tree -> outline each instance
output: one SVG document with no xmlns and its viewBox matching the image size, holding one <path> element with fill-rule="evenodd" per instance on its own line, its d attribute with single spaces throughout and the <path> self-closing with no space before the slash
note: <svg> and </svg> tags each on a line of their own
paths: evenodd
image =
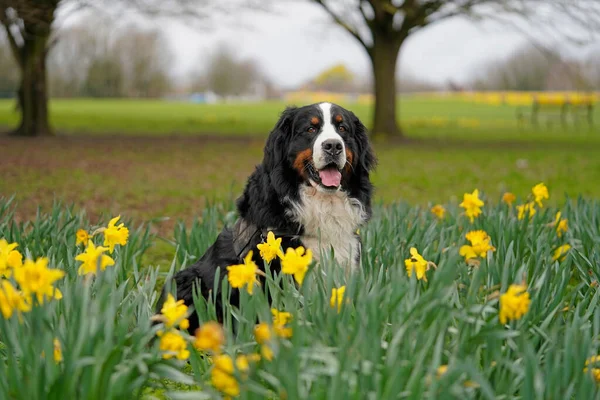
<svg viewBox="0 0 600 400">
<path fill-rule="evenodd" d="M 94 97 L 123 97 L 123 75 L 121 66 L 115 59 L 108 57 L 104 57 L 93 61 L 88 70 L 83 90 L 85 94 Z"/>
<path fill-rule="evenodd" d="M 250 93 L 254 88 L 256 84 L 260 84 L 263 81 L 259 66 L 252 60 L 239 60 L 234 56 L 233 51 L 225 45 L 219 45 L 216 52 L 209 60 L 205 76 L 205 80 L 207 88 L 220 96 L 237 96 Z"/>
<path fill-rule="evenodd" d="M 530 43 L 519 48 L 507 57 L 502 60 L 496 60 L 490 61 L 478 69 L 480 71 L 476 80 L 478 90 L 497 90 L 528 91 L 545 90 L 548 76 L 554 64 L 562 62 L 559 55 L 553 52 L 544 53 Z"/>
<path fill-rule="evenodd" d="M 76 96 L 107 97 L 161 97 L 169 91 L 172 87 L 169 69 L 173 58 L 168 44 L 160 31 L 138 24 L 131 23 L 120 27 L 111 26 L 108 20 L 89 15 L 59 32 L 60 39 L 48 57 L 49 90 L 52 97 L 72 97 Z"/>
<path fill-rule="evenodd" d="M 315 77 L 311 83 L 311 85 L 319 89 L 340 92 L 353 91 L 354 75 L 344 64 L 339 64 L 325 70 Z"/>
<path fill-rule="evenodd" d="M 48 121 L 46 69 L 46 58 L 50 43 L 51 27 L 54 20 L 57 7 L 60 0 L 37 1 L 31 0 L 1 0 L 0 5 L 0 22 L 5 28 L 11 50 L 19 68 L 21 76 L 17 94 L 18 107 L 21 113 L 21 121 L 15 133 L 24 136 L 46 136 L 52 134 Z"/>
<path fill-rule="evenodd" d="M 91 96 L 85 92 L 85 88 L 90 86 L 87 81 L 90 76 L 90 68 L 95 64 L 99 64 L 99 59 L 109 52 L 108 45 L 109 26 L 108 21 L 90 16 L 81 19 L 78 23 L 62 29 L 58 33 L 60 39 L 53 47 L 48 58 L 48 81 L 50 97 L 64 97 Z"/>
<path fill-rule="evenodd" d="M 120 65 L 122 69 L 124 81 L 124 94 L 128 97 L 159 97 L 165 94 L 171 86 L 170 78 L 168 73 L 170 65 L 173 59 L 169 45 L 159 31 L 138 28 L 132 25 L 123 30 L 115 40 L 113 53 L 120 58 Z"/>
<path fill-rule="evenodd" d="M 21 117 L 19 125 L 13 134 L 23 136 L 45 136 L 53 134 L 48 121 L 48 108 L 47 57 L 58 36 L 53 36 L 55 19 L 60 6 L 71 14 L 90 7 L 97 12 L 109 12 L 116 16 L 122 16 L 127 10 L 134 10 L 148 16 L 158 18 L 179 17 L 205 21 L 217 15 L 231 15 L 240 10 L 247 9 L 262 9 L 264 5 L 258 0 L 247 1 L 241 0 L 230 0 L 226 2 L 217 0 L 36 0 L 0 0 L 0 22 L 7 35 L 11 51 L 18 67 L 20 76 L 17 94 L 17 105 Z"/>
<path fill-rule="evenodd" d="M 582 66 L 583 71 L 583 75 L 589 86 L 585 89 L 592 90 L 600 90 L 600 58 L 597 51 L 594 51 L 584 62 Z"/>
<path fill-rule="evenodd" d="M 375 104 L 373 130 L 374 134 L 384 134 L 398 138 L 402 136 L 396 117 L 396 70 L 397 58 L 402 46 L 408 37 L 422 28 L 457 15 L 463 15 L 481 18 L 497 18 L 501 15 L 512 15 L 525 18 L 537 18 L 543 23 L 547 23 L 548 10 L 552 9 L 563 21 L 567 18 L 583 30 L 598 30 L 600 18 L 600 6 L 595 0 L 583 0 L 577 3 L 571 0 L 557 0 L 543 4 L 535 0 L 355 0 L 311 0 L 318 4 L 332 17 L 334 21 L 352 35 L 366 51 L 371 62 L 373 73 L 373 88 L 375 96 Z"/>
<path fill-rule="evenodd" d="M 403 71 L 398 74 L 397 92 L 404 93 L 427 92 L 431 92 L 438 91 L 443 89 L 443 85 L 428 81 L 409 71 Z"/>
<path fill-rule="evenodd" d="M 586 72 L 586 64 L 582 61 L 574 59 L 570 60 L 562 56 L 558 52 L 541 49 L 531 44 L 525 44 L 518 48 L 507 57 L 503 59 L 490 61 L 478 68 L 479 72 L 472 84 L 473 88 L 477 90 L 533 91 L 547 90 L 551 91 L 558 90 L 587 90 L 592 85 L 592 81 Z"/>
</svg>

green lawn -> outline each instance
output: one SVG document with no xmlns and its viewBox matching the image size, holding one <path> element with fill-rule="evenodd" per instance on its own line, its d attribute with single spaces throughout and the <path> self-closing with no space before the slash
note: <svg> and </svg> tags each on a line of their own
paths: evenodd
<svg viewBox="0 0 600 400">
<path fill-rule="evenodd" d="M 62 133 L 61 137 L 39 140 L 17 140 L 0 137 L 0 148 L 5 150 L 0 158 L 0 194 L 18 196 L 17 218 L 30 218 L 39 206 L 48 207 L 56 199 L 84 208 L 93 216 L 105 212 L 126 213 L 138 220 L 171 218 L 156 224 L 169 233 L 176 219 L 189 219 L 209 202 L 235 199 L 255 165 L 260 162 L 265 138 L 284 107 L 284 103 L 204 105 L 155 101 L 113 100 L 55 100 L 51 104 L 53 126 Z M 425 206 L 431 203 L 455 201 L 465 192 L 478 188 L 495 201 L 506 189 L 524 197 L 534 183 L 545 181 L 553 191 L 552 204 L 559 204 L 565 199 L 564 194 L 600 198 L 600 186 L 594 183 L 600 181 L 600 131 L 585 126 L 562 128 L 557 123 L 542 128 L 520 127 L 515 121 L 515 107 L 470 103 L 462 100 L 427 97 L 402 98 L 399 113 L 408 141 L 400 144 L 376 141 L 375 146 L 380 165 L 372 177 L 377 188 L 375 202 L 406 202 Z M 15 119 L 11 101 L 0 101 L 0 125 L 14 123 Z M 358 105 L 345 105 L 353 110 L 368 124 L 369 108 Z"/>
<path fill-rule="evenodd" d="M 286 104 L 278 101 L 261 103 L 208 105 L 174 101 L 140 100 L 58 99 L 50 102 L 51 122 L 58 132 L 77 136 L 93 134 L 162 135 L 180 135 L 219 134 L 264 137 L 272 128 Z M 401 123 L 411 138 L 441 138 L 492 141 L 544 139 L 549 137 L 558 140 L 568 137 L 578 141 L 587 137 L 590 130 L 586 127 L 570 128 L 565 133 L 556 122 L 551 128 L 532 129 L 529 125 L 520 130 L 515 117 L 516 109 L 512 106 L 500 106 L 468 102 L 462 99 L 427 96 L 409 96 L 400 99 L 398 113 Z M 10 100 L 0 100 L 0 126 L 10 126 L 17 123 L 17 115 L 14 110 L 14 102 Z M 371 122 L 371 106 L 359 104 L 342 104 L 356 113 L 368 127 Z M 595 113 L 596 121 L 600 121 L 600 112 L 597 107 Z"/>
</svg>

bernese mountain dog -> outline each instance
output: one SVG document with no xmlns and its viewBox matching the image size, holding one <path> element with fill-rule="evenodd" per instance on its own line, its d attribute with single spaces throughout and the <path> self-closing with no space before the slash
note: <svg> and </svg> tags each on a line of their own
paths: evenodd
<svg viewBox="0 0 600 400">
<path fill-rule="evenodd" d="M 333 254 L 337 263 L 351 272 L 360 266 L 361 242 L 357 231 L 371 216 L 371 200 L 373 188 L 369 176 L 377 161 L 369 141 L 366 128 L 354 114 L 338 105 L 326 102 L 300 107 L 288 107 L 281 115 L 279 120 L 267 139 L 262 162 L 249 177 L 242 196 L 237 200 L 238 219 L 233 226 L 224 228 L 214 243 L 196 263 L 174 275 L 178 299 L 183 299 L 186 305 L 193 306 L 193 290 L 207 298 L 215 286 L 216 272 L 223 279 L 227 273 L 226 266 L 242 263 L 245 255 L 252 249 L 255 263 L 262 268 L 263 264 L 256 246 L 264 241 L 269 231 L 282 238 L 282 248 L 303 246 L 312 250 L 316 262 L 324 254 Z M 199 327 L 198 318 L 194 312 L 189 318 L 191 334 Z M 222 315 L 221 295 L 217 294 L 213 297 L 220 320 Z M 233 288 L 230 300 L 232 304 L 239 304 L 239 291 Z M 271 271 L 280 272 L 279 260 L 275 258 L 270 265 Z M 168 285 L 166 285 L 156 312 L 160 312 Z"/>
</svg>

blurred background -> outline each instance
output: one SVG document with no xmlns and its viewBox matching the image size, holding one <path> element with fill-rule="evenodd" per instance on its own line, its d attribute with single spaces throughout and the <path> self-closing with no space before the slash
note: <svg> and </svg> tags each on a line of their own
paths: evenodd
<svg viewBox="0 0 600 400">
<path fill-rule="evenodd" d="M 470 0 L 437 1 L 433 0 L 289 0 L 285 1 L 197 0 L 4 0 L 0 2 L 0 130 L 7 134 L 0 136 L 0 196 L 16 198 L 17 219 L 25 220 L 57 200 L 85 210 L 93 216 L 104 213 L 123 214 L 137 221 L 155 221 L 155 229 L 169 236 L 176 219 L 191 220 L 208 203 L 219 203 L 229 210 L 255 165 L 261 162 L 263 142 L 285 106 L 327 101 L 338 103 L 355 112 L 370 129 L 380 164 L 374 176 L 377 203 L 404 202 L 425 207 L 454 200 L 477 187 L 494 203 L 507 190 L 525 198 L 532 185 L 544 181 L 557 196 L 550 200 L 557 203 L 574 196 L 599 197 L 600 191 L 600 114 L 597 103 L 600 92 L 600 2 L 595 0 L 512 1 Z"/>
</svg>

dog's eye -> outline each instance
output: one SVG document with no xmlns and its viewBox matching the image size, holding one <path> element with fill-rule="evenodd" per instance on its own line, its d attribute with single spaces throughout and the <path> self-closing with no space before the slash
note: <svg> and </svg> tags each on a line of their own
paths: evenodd
<svg viewBox="0 0 600 400">
<path fill-rule="evenodd" d="M 317 130 L 313 127 L 309 127 L 307 131 L 310 133 L 315 133 L 316 131 Z"/>
<path fill-rule="evenodd" d="M 344 126 L 340 125 L 338 128 L 338 131 L 341 132 L 346 132 L 346 128 Z"/>
</svg>

